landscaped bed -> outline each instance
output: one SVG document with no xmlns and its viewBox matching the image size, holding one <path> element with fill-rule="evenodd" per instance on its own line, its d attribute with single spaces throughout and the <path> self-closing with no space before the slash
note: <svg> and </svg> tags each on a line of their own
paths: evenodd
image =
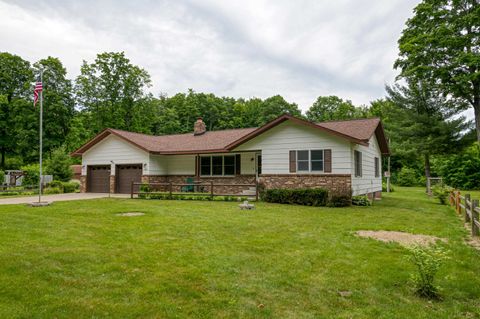
<svg viewBox="0 0 480 319">
<path fill-rule="evenodd" d="M 50 207 L 34 208 L 18 205 L 0 206 L 0 318 L 30 317 L 43 318 L 139 317 L 178 318 L 196 317 L 211 318 L 251 317 L 300 318 L 478 318 L 480 305 L 480 253 L 464 243 L 467 232 L 452 209 L 426 196 L 423 189 L 397 189 L 370 207 L 333 208 L 257 203 L 254 211 L 241 211 L 235 202 L 105 199 L 55 203 Z M 359 230 L 385 230 L 434 236 L 446 240 L 438 243 L 448 252 L 449 258 L 440 271 L 437 283 L 441 288 L 441 300 L 432 302 L 416 296 L 408 279 L 415 268 L 407 258 L 408 250 L 400 245 L 357 236 Z"/>
</svg>

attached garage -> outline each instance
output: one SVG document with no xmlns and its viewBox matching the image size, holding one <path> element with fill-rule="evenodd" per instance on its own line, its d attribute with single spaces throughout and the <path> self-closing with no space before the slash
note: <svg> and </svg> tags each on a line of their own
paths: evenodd
<svg viewBox="0 0 480 319">
<path fill-rule="evenodd" d="M 142 175 L 142 164 L 131 164 L 127 165 L 116 165 L 116 193 L 131 193 L 131 185 L 132 181 L 136 183 L 140 183 Z M 138 190 L 138 186 L 136 186 L 136 190 Z"/>
<path fill-rule="evenodd" d="M 98 193 L 109 193 L 110 177 L 110 165 L 96 165 L 94 166 L 88 166 L 87 179 L 87 192 Z"/>
</svg>

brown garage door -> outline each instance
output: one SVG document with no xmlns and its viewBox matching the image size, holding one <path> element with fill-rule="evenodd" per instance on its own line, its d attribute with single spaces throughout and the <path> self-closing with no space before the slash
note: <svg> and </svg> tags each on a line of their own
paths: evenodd
<svg viewBox="0 0 480 319">
<path fill-rule="evenodd" d="M 142 170 L 142 164 L 133 164 L 129 165 L 116 165 L 116 185 L 117 185 L 116 189 L 117 193 L 131 193 L 131 185 L 132 181 L 139 183 L 141 182 Z M 134 189 L 138 191 L 138 186 Z"/>
<path fill-rule="evenodd" d="M 109 193 L 110 175 L 110 165 L 103 165 L 101 166 L 88 166 L 87 179 L 87 192 L 100 193 Z"/>
</svg>

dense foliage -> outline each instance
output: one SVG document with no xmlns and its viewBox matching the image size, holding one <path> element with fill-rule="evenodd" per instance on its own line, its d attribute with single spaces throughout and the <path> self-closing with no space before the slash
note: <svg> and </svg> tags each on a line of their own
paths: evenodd
<svg viewBox="0 0 480 319">
<path fill-rule="evenodd" d="M 66 152 L 64 147 L 59 148 L 52 151 L 50 157 L 46 163 L 46 174 L 53 175 L 54 180 L 65 181 L 69 181 L 73 174 L 71 167 L 71 160 L 69 156 Z"/>
<path fill-rule="evenodd" d="M 296 204 L 310 206 L 324 206 L 327 204 L 328 196 L 328 191 L 324 189 L 318 188 L 312 189 L 268 189 L 262 192 L 261 196 L 264 201 L 272 203 L 289 204 Z"/>
</svg>

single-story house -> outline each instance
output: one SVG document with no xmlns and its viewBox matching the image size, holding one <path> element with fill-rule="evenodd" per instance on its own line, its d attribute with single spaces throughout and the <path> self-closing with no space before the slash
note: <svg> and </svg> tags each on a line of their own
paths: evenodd
<svg viewBox="0 0 480 319">
<path fill-rule="evenodd" d="M 245 185 L 257 182 L 267 188 L 297 188 L 320 187 L 328 189 L 331 193 L 360 195 L 376 193 L 379 197 L 382 189 L 381 174 L 382 156 L 389 156 L 389 148 L 380 119 L 376 118 L 315 123 L 288 115 L 283 115 L 260 127 L 209 131 L 200 117 L 196 122 L 192 133 L 155 136 L 107 128 L 77 150 L 71 156 L 82 156 L 81 183 L 81 192 L 106 192 L 129 193 L 132 181 L 148 183 L 184 183 L 188 180 L 203 183 L 229 184 L 227 186 L 217 187 L 216 192 L 233 194 L 245 191 Z"/>
</svg>

